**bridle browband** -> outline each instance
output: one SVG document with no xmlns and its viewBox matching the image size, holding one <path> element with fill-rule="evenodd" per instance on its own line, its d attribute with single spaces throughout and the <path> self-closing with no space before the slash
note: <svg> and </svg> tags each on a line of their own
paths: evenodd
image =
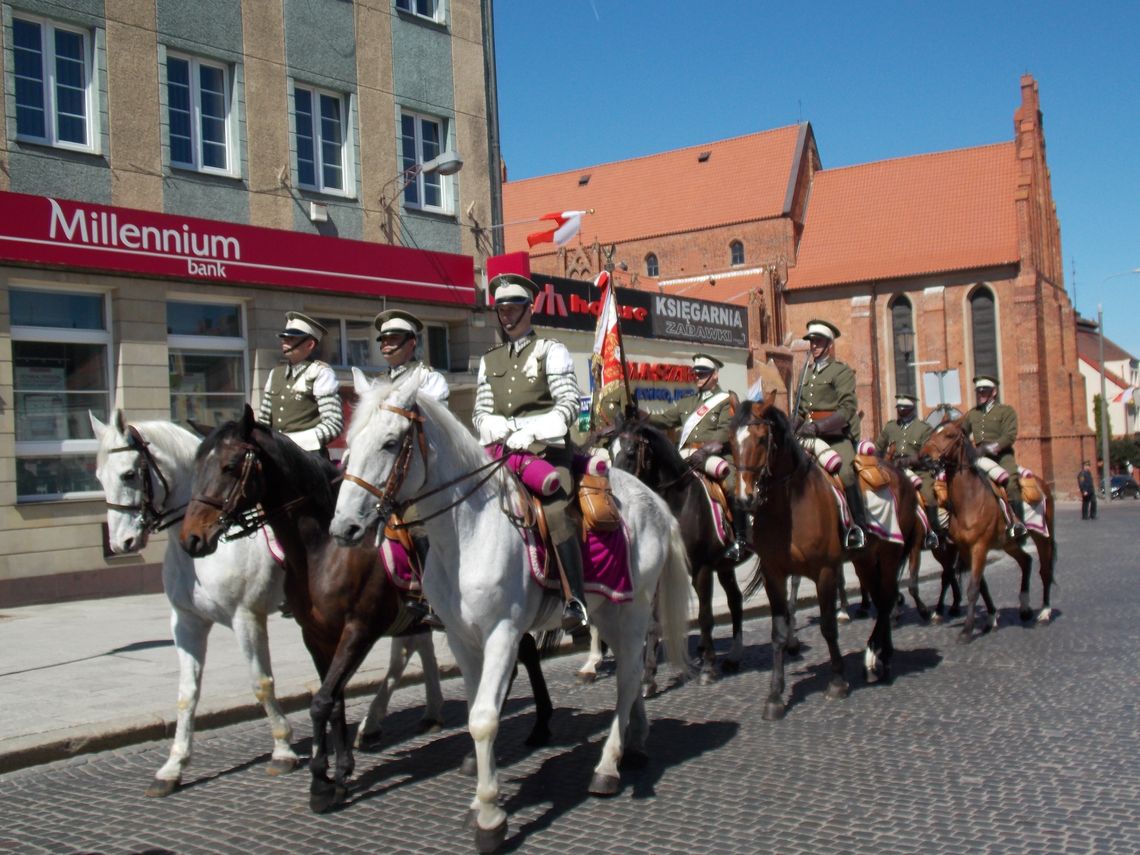
<svg viewBox="0 0 1140 855">
<path fill-rule="evenodd" d="M 149 445 L 134 425 L 128 425 L 126 431 L 126 444 L 108 450 L 108 454 L 132 452 L 138 453 L 140 461 L 138 468 L 141 483 L 142 500 L 134 504 L 120 504 L 107 501 L 106 505 L 109 509 L 126 512 L 138 512 L 140 524 L 144 532 L 151 533 L 161 531 L 175 524 L 183 519 L 185 505 L 170 509 L 156 506 L 154 485 L 151 475 L 157 480 L 163 491 L 162 502 L 164 506 L 170 495 L 170 486 L 150 450 Z"/>
</svg>

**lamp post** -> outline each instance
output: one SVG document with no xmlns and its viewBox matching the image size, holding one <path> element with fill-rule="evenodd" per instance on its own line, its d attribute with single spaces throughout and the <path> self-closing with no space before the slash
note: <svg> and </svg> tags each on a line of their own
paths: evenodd
<svg viewBox="0 0 1140 855">
<path fill-rule="evenodd" d="M 457 153 L 450 149 L 427 161 L 415 163 L 403 170 L 385 184 L 380 193 L 380 204 L 386 213 L 386 223 L 385 232 L 389 243 L 393 241 L 393 209 L 401 193 L 422 176 L 434 174 L 448 176 L 456 174 L 463 166 L 463 161 Z M 390 199 L 387 194 L 392 186 L 397 185 Z"/>
<path fill-rule="evenodd" d="M 1100 410 L 1101 424 L 1102 480 L 1101 484 L 1105 498 L 1109 498 L 1111 494 L 1110 479 L 1110 455 L 1109 432 L 1104 351 L 1103 314 L 1102 305 L 1098 303 L 1098 328 L 1100 383 Z M 1101 280 L 1101 285 L 1112 279 L 1133 274 L 1140 274 L 1140 268 L 1133 269 L 1112 274 Z"/>
</svg>

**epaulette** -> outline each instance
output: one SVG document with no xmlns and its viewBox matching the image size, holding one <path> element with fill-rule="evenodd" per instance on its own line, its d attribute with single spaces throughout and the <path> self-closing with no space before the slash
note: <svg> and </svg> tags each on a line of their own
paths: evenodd
<svg viewBox="0 0 1140 855">
<path fill-rule="evenodd" d="M 485 351 L 485 354 L 488 354 L 494 351 L 503 347 L 507 346 L 510 342 L 502 342 L 492 346 Z"/>
</svg>

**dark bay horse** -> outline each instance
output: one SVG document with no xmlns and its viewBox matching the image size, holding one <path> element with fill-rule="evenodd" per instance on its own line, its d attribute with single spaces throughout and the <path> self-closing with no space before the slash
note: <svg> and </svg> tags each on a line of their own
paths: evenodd
<svg viewBox="0 0 1140 855">
<path fill-rule="evenodd" d="M 343 548 L 328 534 L 341 481 L 336 466 L 300 448 L 292 440 L 256 422 L 252 409 L 247 406 L 241 419 L 218 427 L 203 441 L 196 455 L 193 496 L 186 510 L 180 537 L 183 548 L 194 558 L 211 553 L 230 529 L 248 530 L 268 524 L 285 552 L 285 594 L 322 682 L 309 707 L 313 726 L 310 807 L 319 813 L 344 802 L 354 762 L 345 716 L 345 688 L 379 637 L 406 629 L 409 620 L 399 591 L 390 581 L 373 544 Z M 526 660 L 539 713 L 529 743 L 544 741 L 551 710 L 535 651 L 534 671 Z M 329 738 L 337 760 L 333 781 L 328 780 Z M 519 644 L 524 654 L 534 646 Z"/>
<path fill-rule="evenodd" d="M 899 499 L 899 517 L 904 536 L 903 544 L 868 537 L 868 546 L 854 554 L 846 554 L 841 541 L 839 511 L 829 477 L 802 448 L 785 413 L 770 405 L 746 400 L 731 423 L 738 465 L 738 489 L 753 513 L 753 544 L 759 558 L 758 570 L 746 588 L 746 596 L 763 583 L 771 607 L 773 655 L 772 679 L 763 717 L 771 721 L 784 717 L 785 659 L 789 637 L 789 615 L 786 591 L 789 576 L 809 577 L 817 586 L 821 630 L 830 654 L 832 674 L 827 694 L 831 698 L 845 698 L 849 689 L 837 640 L 836 596 L 841 562 L 851 560 L 878 613 L 864 655 L 864 672 L 868 681 L 889 680 L 893 648 L 891 638 L 891 613 L 898 595 L 898 573 L 919 533 L 914 486 L 896 467 L 884 464 L 890 474 L 892 490 Z"/>
<path fill-rule="evenodd" d="M 921 457 L 946 475 L 950 515 L 949 534 L 961 559 L 970 569 L 965 623 L 959 641 L 968 642 L 973 638 L 977 598 L 981 593 L 990 616 L 984 632 L 997 627 L 997 612 L 985 586 L 984 575 L 987 554 L 992 549 L 1002 549 L 1016 561 L 1021 571 L 1019 615 L 1023 621 L 1031 620 L 1029 593 L 1032 559 L 1019 542 L 1008 537 L 1006 520 L 989 479 L 976 470 L 977 452 L 966 436 L 960 422 L 947 422 L 936 429 L 920 451 Z M 1044 623 L 1051 619 L 1050 595 L 1056 559 L 1056 547 L 1054 535 L 1054 500 L 1046 485 L 1039 481 L 1045 500 L 1045 520 L 1047 536 L 1033 529 L 1029 531 L 1037 550 L 1043 587 L 1042 609 L 1037 622 Z"/>
<path fill-rule="evenodd" d="M 725 546 L 719 539 L 708 496 L 693 465 L 682 457 L 667 435 L 643 419 L 625 419 L 618 417 L 616 435 L 610 449 L 616 467 L 632 473 L 664 499 L 678 521 L 690 565 L 693 585 L 698 597 L 700 638 L 698 652 L 702 661 L 699 679 L 704 686 L 716 679 L 716 654 L 713 642 L 713 577 L 714 573 L 726 595 L 732 623 L 732 648 L 722 663 L 724 672 L 738 672 L 743 651 L 743 598 L 736 576 L 734 563 L 725 557 Z"/>
</svg>

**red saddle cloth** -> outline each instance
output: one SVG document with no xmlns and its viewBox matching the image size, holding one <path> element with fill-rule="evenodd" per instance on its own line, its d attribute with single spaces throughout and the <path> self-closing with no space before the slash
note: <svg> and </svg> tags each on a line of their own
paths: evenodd
<svg viewBox="0 0 1140 855">
<path fill-rule="evenodd" d="M 384 537 L 378 549 L 379 557 L 391 582 L 401 591 L 417 594 L 421 593 L 421 587 L 419 574 L 413 566 L 408 552 L 403 543 L 395 539 Z"/>
<path fill-rule="evenodd" d="M 590 530 L 581 544 L 583 569 L 583 586 L 586 593 L 598 594 L 615 603 L 630 602 L 633 598 L 633 587 L 630 572 L 629 534 L 624 519 L 619 529 L 607 532 Z M 523 536 L 531 575 L 536 582 L 549 590 L 560 591 L 561 586 L 559 574 L 552 555 L 548 556 L 546 546 L 532 529 L 523 529 Z"/>
</svg>

